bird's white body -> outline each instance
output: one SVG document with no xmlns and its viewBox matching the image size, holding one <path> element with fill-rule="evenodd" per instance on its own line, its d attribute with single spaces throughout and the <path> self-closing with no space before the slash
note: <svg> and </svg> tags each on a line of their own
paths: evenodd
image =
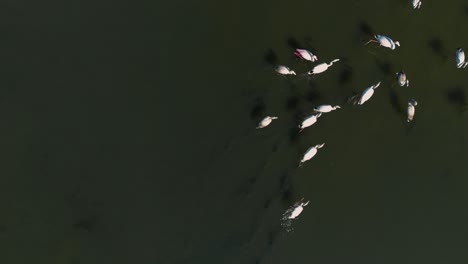
<svg viewBox="0 0 468 264">
<path fill-rule="evenodd" d="M 380 82 L 376 84 L 369 87 L 364 90 L 359 101 L 358 102 L 359 105 L 361 105 L 363 104 L 371 98 L 374 93 L 374 91 L 378 86 L 379 88 L 380 83 Z"/>
<path fill-rule="evenodd" d="M 318 119 L 321 115 L 321 113 L 317 113 L 309 116 L 305 119 L 304 120 L 299 127 L 301 130 L 301 131 L 306 128 L 310 126 L 311 126 L 316 123 Z"/>
<path fill-rule="evenodd" d="M 325 113 L 327 113 L 340 108 L 340 106 L 338 105 L 334 106 L 328 105 L 321 105 L 314 108 L 315 113 L 316 112 Z"/>
<path fill-rule="evenodd" d="M 294 53 L 297 56 L 305 60 L 310 61 L 312 62 L 317 61 L 318 58 L 311 52 L 305 49 L 296 49 Z"/>
<path fill-rule="evenodd" d="M 395 46 L 400 46 L 400 44 L 398 41 L 394 41 L 390 38 L 386 36 L 380 35 L 375 35 L 374 38 L 379 42 L 381 46 L 389 48 L 393 50 L 397 47 Z"/>
<path fill-rule="evenodd" d="M 278 119 L 278 117 L 274 117 L 269 116 L 265 117 L 265 118 L 261 120 L 257 127 L 257 129 L 263 128 L 269 125 L 274 119 Z"/>
<path fill-rule="evenodd" d="M 275 70 L 276 72 L 282 75 L 296 75 L 296 73 L 288 68 L 289 67 L 282 65 L 280 65 L 275 68 Z"/>
<path fill-rule="evenodd" d="M 335 59 L 328 64 L 326 63 L 322 63 L 315 66 L 312 70 L 308 72 L 309 75 L 321 73 L 325 71 L 331 66 L 334 65 L 332 64 L 339 61 L 339 59 Z"/>
<path fill-rule="evenodd" d="M 457 48 L 456 53 L 456 58 L 457 68 L 465 68 L 468 64 L 468 62 L 465 61 L 465 56 L 464 52 L 461 48 Z"/>
<path fill-rule="evenodd" d="M 317 154 L 318 150 L 318 149 L 322 148 L 325 144 L 324 142 L 323 144 L 319 144 L 308 149 L 305 153 L 301 161 L 299 166 L 300 166 L 305 162 L 309 160 L 315 156 Z"/>
<path fill-rule="evenodd" d="M 407 122 L 411 122 L 413 120 L 415 113 L 415 106 L 417 106 L 417 101 L 416 101 L 413 99 L 408 102 L 407 113 Z"/>
<path fill-rule="evenodd" d="M 302 212 L 304 208 L 304 207 L 308 205 L 309 201 L 305 203 L 300 203 L 299 205 L 294 208 L 294 210 L 293 210 L 288 218 L 289 219 L 294 219 L 298 217 Z"/>
<path fill-rule="evenodd" d="M 414 9 L 418 9 L 420 8 L 422 3 L 421 0 L 412 0 L 412 5 Z"/>
<path fill-rule="evenodd" d="M 402 87 L 406 85 L 408 88 L 409 86 L 409 80 L 408 80 L 406 75 L 403 71 L 399 71 L 401 72 L 396 73 L 397 77 L 397 81 L 400 86 Z"/>
</svg>

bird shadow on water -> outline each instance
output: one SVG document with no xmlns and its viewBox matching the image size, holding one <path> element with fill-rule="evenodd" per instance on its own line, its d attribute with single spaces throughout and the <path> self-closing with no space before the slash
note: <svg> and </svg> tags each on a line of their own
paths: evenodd
<svg viewBox="0 0 468 264">
<path fill-rule="evenodd" d="M 308 36 L 304 38 L 305 46 L 308 49 L 313 53 L 315 54 L 317 51 L 314 47 L 317 45 L 314 42 L 314 38 L 309 36 Z"/>
<path fill-rule="evenodd" d="M 428 45 L 432 51 L 435 55 L 440 57 L 445 60 L 448 57 L 447 54 L 446 50 L 443 43 L 441 39 L 437 37 L 433 37 L 428 41 Z"/>
<path fill-rule="evenodd" d="M 365 21 L 360 21 L 358 25 L 359 30 L 361 34 L 365 34 L 369 36 L 373 36 L 374 35 L 374 31 L 370 25 Z"/>
<path fill-rule="evenodd" d="M 344 85 L 347 84 L 352 81 L 353 75 L 354 74 L 352 68 L 350 67 L 344 67 L 346 68 L 342 69 L 338 76 L 338 82 L 340 85 Z"/>
<path fill-rule="evenodd" d="M 365 21 L 360 21 L 357 26 L 358 28 L 359 34 L 361 41 L 367 42 L 370 38 L 371 40 L 375 34 L 374 35 L 374 31 L 370 25 Z"/>
<path fill-rule="evenodd" d="M 315 49 L 311 38 L 306 38 L 305 40 L 305 44 L 301 44 L 297 39 L 293 37 L 290 37 L 286 39 L 287 44 L 290 48 L 294 50 L 299 49 L 305 49 L 305 48 L 310 51 L 314 54 L 316 54 L 317 50 Z"/>
<path fill-rule="evenodd" d="M 448 102 L 452 105 L 457 108 L 457 110 L 461 113 L 467 110 L 468 106 L 468 102 L 467 101 L 465 92 L 463 88 L 459 86 L 456 87 L 452 88 L 451 88 L 446 91 L 445 92 L 445 96 Z"/>
<path fill-rule="evenodd" d="M 287 111 L 293 111 L 297 109 L 299 105 L 300 101 L 300 98 L 298 96 L 292 95 L 294 96 L 289 97 L 286 102 L 285 106 Z"/>
<path fill-rule="evenodd" d="M 388 61 L 375 60 L 379 70 L 383 73 L 387 75 L 393 74 L 394 72 L 393 65 Z"/>
<path fill-rule="evenodd" d="M 260 118 L 260 116 L 264 114 L 265 110 L 265 104 L 263 98 L 259 97 L 254 98 L 254 102 L 250 112 L 250 115 L 251 119 L 256 120 Z"/>
<path fill-rule="evenodd" d="M 294 143 L 298 141 L 300 135 L 298 126 L 296 125 L 294 126 L 292 126 L 289 130 L 289 138 L 291 143 Z"/>
<path fill-rule="evenodd" d="M 264 59 L 267 63 L 274 67 L 275 66 L 278 64 L 278 57 L 275 52 L 271 49 L 269 49 L 265 54 Z"/>
<path fill-rule="evenodd" d="M 314 103 L 318 103 L 321 98 L 321 96 L 319 92 L 315 89 L 311 89 L 306 93 L 305 97 L 308 102 Z"/>
<path fill-rule="evenodd" d="M 286 172 L 283 172 L 280 179 L 280 189 L 281 201 L 288 205 L 289 206 L 292 202 L 293 204 L 293 195 L 291 175 Z"/>
<path fill-rule="evenodd" d="M 290 48 L 295 50 L 296 49 L 301 48 L 301 46 L 298 40 L 293 37 L 288 37 L 286 41 L 287 43 Z"/>
<path fill-rule="evenodd" d="M 394 90 L 395 89 L 389 89 L 388 96 L 389 94 L 389 100 L 393 110 L 399 115 L 399 116 L 404 115 L 405 111 L 402 105 L 401 100 L 398 95 Z"/>
<path fill-rule="evenodd" d="M 290 126 L 289 131 L 289 139 L 291 144 L 294 145 L 298 140 L 301 133 L 300 132 L 299 125 L 304 117 L 304 113 L 303 113 L 302 109 L 297 109 L 297 111 L 295 112 L 293 120 L 294 120 L 293 124 Z"/>
</svg>

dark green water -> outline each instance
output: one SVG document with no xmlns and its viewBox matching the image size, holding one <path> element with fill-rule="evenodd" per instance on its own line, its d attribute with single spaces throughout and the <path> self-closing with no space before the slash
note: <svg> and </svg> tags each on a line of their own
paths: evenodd
<svg viewBox="0 0 468 264">
<path fill-rule="evenodd" d="M 4 1 L 0 6 L 0 53 L 2 73 L 0 80 L 0 263 L 100 263 L 464 263 L 468 257 L 468 171 L 465 136 L 468 131 L 466 105 L 468 70 L 455 68 L 454 51 L 459 46 L 468 51 L 468 5 L 463 1 L 423 1 L 421 10 L 413 11 L 407 1 L 350 1 L 238 1 L 234 2 L 200 1 L 148 2 L 114 1 Z M 315 51 L 320 62 L 343 59 L 326 72 L 310 79 L 299 76 L 285 79 L 273 73 L 272 64 L 286 64 L 301 74 L 311 69 L 311 64 L 294 59 L 291 52 L 296 45 Z M 299 135 L 292 132 L 298 121 L 318 104 L 340 104 L 343 108 L 319 118 L 319 122 Z M 311 202 L 293 224 L 293 233 L 280 226 L 282 214 L 302 197 Z M 359 108 L 345 103 L 349 96 L 378 81 L 383 82 L 369 102 Z M 402 44 L 395 51 L 364 44 L 373 33 L 388 35 Z M 324 141 L 327 145 L 299 170 L 296 166 L 306 148 Z M 414 126 L 405 124 L 405 106 L 411 97 L 418 101 Z M 395 84 L 395 73 L 402 69 L 407 73 L 411 87 L 403 89 Z M 255 130 L 256 123 L 265 115 L 280 116 L 267 129 Z"/>
</svg>

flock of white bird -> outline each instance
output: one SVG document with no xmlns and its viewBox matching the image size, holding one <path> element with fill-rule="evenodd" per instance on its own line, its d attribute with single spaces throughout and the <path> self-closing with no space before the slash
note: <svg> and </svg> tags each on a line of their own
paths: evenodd
<svg viewBox="0 0 468 264">
<path fill-rule="evenodd" d="M 322 114 L 331 112 L 341 107 L 338 105 L 320 105 L 314 108 L 314 113 L 306 117 L 299 126 L 299 132 L 310 126 L 314 125 Z M 352 98 L 353 104 L 362 105 L 372 97 L 375 91 L 381 83 L 379 82 L 364 89 L 362 93 Z M 365 45 L 373 42 L 377 43 L 381 46 L 393 50 L 400 46 L 399 41 L 393 41 L 390 37 L 383 35 L 375 35 L 373 39 L 369 40 Z M 285 219 L 294 219 L 299 216 L 309 201 L 305 202 L 300 201 L 297 205 L 286 211 Z M 313 75 L 323 73 L 335 63 L 340 61 L 338 58 L 328 63 L 322 63 L 318 64 L 308 71 L 306 75 Z M 322 143 L 311 147 L 305 152 L 299 163 L 299 167 L 316 155 L 319 149 L 323 147 L 326 143 Z M 316 62 L 319 58 L 307 49 L 296 49 L 293 54 L 301 59 L 312 62 Z M 465 68 L 468 64 L 466 60 L 464 52 L 461 48 L 457 48 L 455 54 L 455 59 L 457 68 Z M 412 99 L 408 102 L 407 111 L 407 123 L 413 120 L 415 113 L 416 100 Z M 409 86 L 409 81 L 404 71 L 396 72 L 398 86 Z M 296 72 L 292 70 L 288 67 L 283 65 L 275 66 L 275 71 L 281 75 L 296 75 Z M 267 116 L 258 123 L 257 129 L 265 128 L 271 124 L 273 120 L 278 119 L 276 116 Z M 414 9 L 419 9 L 422 4 L 420 0 L 410 0 Z"/>
</svg>

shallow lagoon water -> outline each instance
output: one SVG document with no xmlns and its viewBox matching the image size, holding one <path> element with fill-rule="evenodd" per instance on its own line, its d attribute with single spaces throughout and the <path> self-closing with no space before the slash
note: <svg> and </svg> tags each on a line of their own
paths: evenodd
<svg viewBox="0 0 468 264">
<path fill-rule="evenodd" d="M 1 126 L 0 237 L 1 263 L 317 263 L 415 263 L 463 262 L 467 257 L 468 232 L 466 143 L 467 123 L 466 100 L 468 72 L 455 66 L 454 54 L 457 47 L 468 48 L 465 26 L 468 21 L 467 5 L 462 1 L 440 2 L 424 1 L 420 10 L 413 11 L 407 1 L 351 1 L 234 2 L 196 1 L 155 2 L 101 1 L 68 3 L 27 1 L 3 4 L 0 22 L 4 36 L 0 49 L 3 71 L 0 100 Z M 311 49 L 321 62 L 342 59 L 327 71 L 315 77 L 281 77 L 273 73 L 273 65 L 284 64 L 303 74 L 314 64 L 296 60 L 292 54 L 294 47 Z M 299 121 L 318 104 L 340 104 L 343 108 L 322 116 L 317 123 L 298 135 L 294 132 Z M 366 104 L 358 107 L 346 103 L 348 97 L 379 81 L 383 82 Z M 302 198 L 311 202 L 289 228 L 282 226 L 283 213 Z M 402 43 L 395 51 L 364 43 L 374 34 L 384 34 Z M 327 145 L 299 170 L 297 164 L 306 148 L 323 142 Z M 418 101 L 413 125 L 406 124 L 405 106 L 412 97 Z M 267 129 L 255 130 L 256 124 L 265 115 L 280 116 Z M 398 87 L 395 74 L 404 69 L 411 87 Z"/>
</svg>

